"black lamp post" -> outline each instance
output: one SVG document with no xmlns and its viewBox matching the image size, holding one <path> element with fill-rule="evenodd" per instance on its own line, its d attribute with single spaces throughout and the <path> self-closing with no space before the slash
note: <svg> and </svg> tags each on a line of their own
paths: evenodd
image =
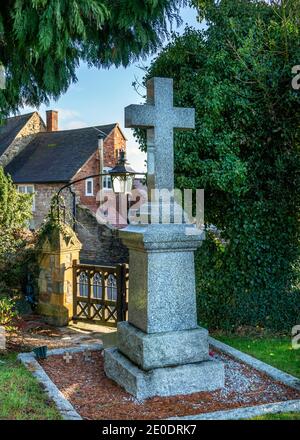
<svg viewBox="0 0 300 440">
<path fill-rule="evenodd" d="M 120 151 L 120 154 L 118 162 L 116 166 L 112 168 L 109 172 L 105 173 L 100 173 L 92 175 L 87 176 L 83 178 L 70 182 L 60 188 L 56 195 L 57 205 L 57 214 L 59 219 L 59 208 L 62 207 L 65 213 L 65 206 L 60 205 L 60 200 L 59 198 L 62 191 L 66 188 L 69 188 L 74 184 L 85 180 L 89 178 L 108 176 L 110 176 L 112 181 L 113 191 L 117 194 L 118 198 L 120 194 L 124 194 L 128 195 L 131 191 L 133 186 L 135 175 L 145 175 L 145 173 L 137 172 L 134 171 L 126 160 L 124 151 Z M 73 202 L 74 208 L 76 204 L 75 197 L 75 193 L 71 191 L 73 194 Z M 75 230 L 75 223 L 74 221 L 73 229 Z"/>
</svg>

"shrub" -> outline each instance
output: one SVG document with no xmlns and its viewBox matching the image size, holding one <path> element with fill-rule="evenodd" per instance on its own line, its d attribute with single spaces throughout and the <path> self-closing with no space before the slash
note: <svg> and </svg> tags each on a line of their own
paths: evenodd
<svg viewBox="0 0 300 440">
<path fill-rule="evenodd" d="M 0 324 L 1 326 L 5 326 L 9 325 L 12 321 L 13 319 L 17 317 L 17 313 L 15 307 L 15 302 L 13 299 L 6 296 L 1 296 L 0 299 Z"/>
<path fill-rule="evenodd" d="M 175 134 L 175 179 L 177 188 L 205 188 L 205 220 L 208 232 L 206 241 L 196 254 L 197 289 L 200 322 L 211 327 L 232 329 L 240 325 L 265 326 L 274 329 L 289 329 L 300 322 L 300 193 L 300 93 L 292 89 L 292 67 L 300 63 L 300 50 L 299 1 L 265 2 L 257 0 L 194 0 L 207 24 L 206 31 L 198 31 L 188 28 L 183 36 L 174 35 L 174 39 L 151 64 L 145 78 L 153 76 L 173 77 L 174 81 L 174 102 L 176 106 L 194 107 L 196 111 L 196 129 L 192 133 L 180 132 Z M 137 135 L 145 149 L 144 133 L 138 130 Z M 218 236 L 209 231 L 214 224 L 218 231 Z"/>
</svg>

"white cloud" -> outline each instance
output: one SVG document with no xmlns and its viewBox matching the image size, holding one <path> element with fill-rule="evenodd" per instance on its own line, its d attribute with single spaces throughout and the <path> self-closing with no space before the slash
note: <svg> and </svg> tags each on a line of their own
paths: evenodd
<svg viewBox="0 0 300 440">
<path fill-rule="evenodd" d="M 79 112 L 72 109 L 64 108 L 55 108 L 58 112 L 58 121 L 59 129 L 61 130 L 65 130 L 81 128 L 88 126 L 87 122 L 81 119 L 82 116 Z"/>
<path fill-rule="evenodd" d="M 145 166 L 146 154 L 142 152 L 139 148 L 139 144 L 138 143 L 135 139 L 133 135 L 133 133 L 131 129 L 124 129 L 125 135 L 127 139 L 126 156 L 128 161 L 134 170 L 138 172 L 144 172 L 146 168 Z"/>
<path fill-rule="evenodd" d="M 62 130 L 68 130 L 80 128 L 87 127 L 88 125 L 86 122 L 79 119 L 70 120 L 60 124 L 60 118 L 59 120 L 59 129 Z"/>
<path fill-rule="evenodd" d="M 71 109 L 61 108 L 57 108 L 56 110 L 58 111 L 60 120 L 65 121 L 65 120 L 69 120 L 74 118 L 78 118 L 80 115 L 80 113 Z"/>
</svg>

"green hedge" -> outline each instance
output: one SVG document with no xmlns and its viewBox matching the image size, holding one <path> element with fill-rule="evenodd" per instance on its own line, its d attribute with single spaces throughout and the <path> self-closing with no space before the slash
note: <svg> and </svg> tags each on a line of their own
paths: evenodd
<svg viewBox="0 0 300 440">
<path fill-rule="evenodd" d="M 208 27 L 206 31 L 198 31 L 188 28 L 183 36 L 174 36 L 173 40 L 152 63 L 146 76 L 169 76 L 174 78 L 174 99 L 176 105 L 196 108 L 196 128 L 193 133 L 181 132 L 175 135 L 175 174 L 177 188 L 205 188 L 205 221 L 209 232 L 213 224 L 220 233 L 207 232 L 207 238 L 196 257 L 199 322 L 210 327 L 232 329 L 241 325 L 257 325 L 278 330 L 283 329 L 290 331 L 292 326 L 300 323 L 300 289 L 299 280 L 300 244 L 299 199 L 300 167 L 300 93 L 291 88 L 292 66 L 300 63 L 300 30 L 298 17 L 300 6 L 299 0 L 270 6 L 265 1 L 229 0 L 217 2 L 201 0 L 199 4 Z M 144 133 L 136 132 L 144 147 Z"/>
</svg>

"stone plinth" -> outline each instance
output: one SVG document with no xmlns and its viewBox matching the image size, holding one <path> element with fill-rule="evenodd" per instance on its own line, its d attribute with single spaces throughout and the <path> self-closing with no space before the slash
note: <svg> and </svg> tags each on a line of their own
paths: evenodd
<svg viewBox="0 0 300 440">
<path fill-rule="evenodd" d="M 214 360 L 209 360 L 197 363 L 187 364 L 174 367 L 157 368 L 149 371 L 143 371 L 130 361 L 115 348 L 105 350 L 105 360 L 104 367 L 106 375 L 122 386 L 125 390 L 139 399 L 149 398 L 155 396 L 170 396 L 184 394 L 190 394 L 202 391 L 212 391 L 224 387 L 224 367 L 222 363 Z"/>
<path fill-rule="evenodd" d="M 136 226 L 130 226 L 120 232 L 120 237 L 129 250 L 130 272 L 130 297 L 128 309 L 128 321 L 136 327 L 147 333 L 167 332 L 197 328 L 197 320 L 195 286 L 194 265 L 194 251 L 200 244 L 202 240 L 201 235 L 186 235 L 186 225 L 164 224 Z"/>
<path fill-rule="evenodd" d="M 165 332 L 150 334 L 145 333 L 127 322 L 120 322 L 118 325 L 118 350 L 122 353 L 143 370 L 148 370 L 156 368 L 200 362 L 209 359 L 208 332 L 206 329 L 200 328 L 189 330 Z"/>
<path fill-rule="evenodd" d="M 145 398 L 157 395 L 161 396 L 192 393 L 202 391 L 210 391 L 220 388 L 224 385 L 224 369 L 222 363 L 216 362 L 209 358 L 208 331 L 197 326 L 194 261 L 194 251 L 201 243 L 203 236 L 199 233 L 191 233 L 192 226 L 171 224 L 158 224 L 154 225 L 130 226 L 119 232 L 123 242 L 129 249 L 129 263 L 130 267 L 128 321 L 118 325 L 118 348 L 111 350 L 105 350 L 104 361 L 106 375 L 114 380 L 137 398 Z"/>
</svg>

